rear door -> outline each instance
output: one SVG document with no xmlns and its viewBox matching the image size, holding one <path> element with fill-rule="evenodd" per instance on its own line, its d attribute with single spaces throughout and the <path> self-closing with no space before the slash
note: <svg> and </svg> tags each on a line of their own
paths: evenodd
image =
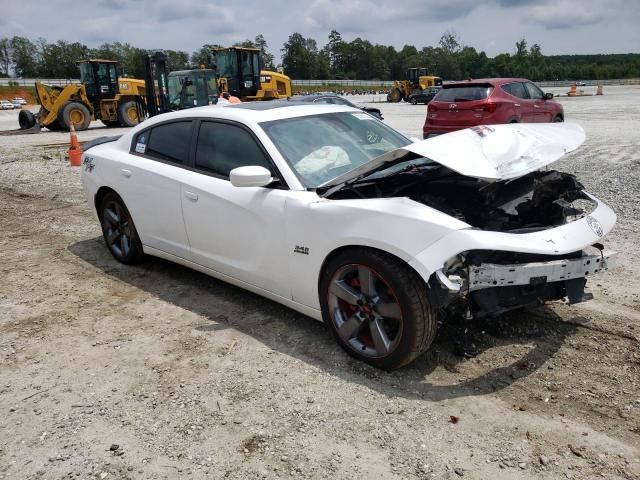
<svg viewBox="0 0 640 480">
<path fill-rule="evenodd" d="M 277 172 L 266 152 L 247 128 L 233 122 L 202 120 L 197 127 L 198 134 L 193 161 L 194 169 L 186 172 L 182 179 L 182 207 L 194 261 L 200 265 L 279 295 L 289 297 L 290 287 L 287 265 L 283 264 L 285 244 L 285 207 L 288 191 L 281 182 L 269 187 L 234 187 L 229 180 L 229 172 L 236 167 L 258 165 L 270 169 L 277 178 Z"/>
<path fill-rule="evenodd" d="M 190 260 L 190 249 L 184 226 L 181 203 L 181 179 L 185 171 L 184 167 L 188 160 L 192 135 L 192 120 L 179 120 L 160 124 L 140 132 L 134 139 L 128 160 L 118 165 L 120 179 L 118 189 L 131 213 L 144 245 Z"/>
<path fill-rule="evenodd" d="M 465 127 L 477 125 L 482 123 L 483 117 L 484 107 L 493 90 L 493 86 L 486 84 L 459 85 L 444 87 L 429 104 L 428 117 L 429 115 L 429 123 L 439 126 L 446 126 Z"/>
<path fill-rule="evenodd" d="M 501 89 L 513 97 L 514 97 L 511 104 L 513 108 L 513 117 L 519 121 L 524 122 L 536 122 L 536 112 L 533 106 L 533 102 L 530 100 L 528 92 L 523 82 L 514 82 L 508 84 L 502 85 Z"/>
</svg>

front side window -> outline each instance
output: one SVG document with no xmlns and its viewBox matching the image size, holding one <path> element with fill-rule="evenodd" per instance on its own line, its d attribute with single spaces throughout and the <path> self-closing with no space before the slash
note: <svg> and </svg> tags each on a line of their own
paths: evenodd
<svg viewBox="0 0 640 480">
<path fill-rule="evenodd" d="M 261 166 L 271 170 L 271 165 L 266 155 L 251 135 L 241 127 L 224 123 L 208 122 L 202 122 L 199 131 L 196 152 L 196 168 L 204 170 L 228 178 L 230 171 L 237 167 L 248 166 Z"/>
<path fill-rule="evenodd" d="M 524 84 L 528 92 L 530 98 L 535 100 L 539 100 L 543 98 L 543 93 L 538 87 L 531 83 L 528 82 Z"/>
<path fill-rule="evenodd" d="M 157 159 L 182 164 L 187 163 L 191 138 L 191 121 L 180 121 L 159 125 L 143 132 L 137 136 L 134 150 L 137 153 L 143 154 Z"/>
<path fill-rule="evenodd" d="M 306 188 L 315 188 L 326 182 L 352 170 L 383 154 L 412 143 L 409 139 L 364 112 L 338 112 L 332 113 L 292 118 L 260 123 L 262 127 L 286 160 Z"/>
</svg>

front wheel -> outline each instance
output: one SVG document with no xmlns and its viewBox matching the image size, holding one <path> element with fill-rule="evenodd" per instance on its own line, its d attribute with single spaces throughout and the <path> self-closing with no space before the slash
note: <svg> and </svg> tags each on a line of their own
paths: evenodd
<svg viewBox="0 0 640 480">
<path fill-rule="evenodd" d="M 560 115 L 556 115 L 553 120 L 553 123 L 559 123 L 564 121 L 563 117 Z"/>
<path fill-rule="evenodd" d="M 377 368 L 392 370 L 406 365 L 427 349 L 433 341 L 436 331 L 437 319 L 428 297 L 428 291 L 425 283 L 410 267 L 400 260 L 383 252 L 371 249 L 358 248 L 345 250 L 329 261 L 323 271 L 319 289 L 323 319 L 341 346 L 348 354 Z"/>
<path fill-rule="evenodd" d="M 124 127 L 132 127 L 136 126 L 139 122 L 138 112 L 136 102 L 133 100 L 129 100 L 121 103 L 118 108 L 118 117 L 120 124 Z"/>
<path fill-rule="evenodd" d="M 120 196 L 113 192 L 109 192 L 104 197 L 100 206 L 99 213 L 104 239 L 106 244 L 114 258 L 120 262 L 126 264 L 130 264 L 137 263 L 143 256 L 143 252 L 142 245 L 133 221 L 129 212 Z"/>
<path fill-rule="evenodd" d="M 418 102 L 416 97 L 411 97 L 410 101 L 412 105 L 417 105 Z"/>
</svg>

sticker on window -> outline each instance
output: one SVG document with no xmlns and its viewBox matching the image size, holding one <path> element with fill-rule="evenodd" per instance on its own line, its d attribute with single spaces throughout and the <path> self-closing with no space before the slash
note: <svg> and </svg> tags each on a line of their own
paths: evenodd
<svg viewBox="0 0 640 480">
<path fill-rule="evenodd" d="M 360 119 L 361 120 L 374 120 L 374 117 L 366 113 L 353 113 L 352 115 L 356 118 Z"/>
<path fill-rule="evenodd" d="M 135 151 L 138 153 L 145 153 L 146 149 L 145 137 L 144 136 L 140 136 L 137 143 L 136 144 Z"/>
</svg>

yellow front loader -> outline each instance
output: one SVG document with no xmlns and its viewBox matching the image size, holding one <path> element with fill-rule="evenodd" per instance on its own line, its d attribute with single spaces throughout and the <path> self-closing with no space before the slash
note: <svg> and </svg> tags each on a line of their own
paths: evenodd
<svg viewBox="0 0 640 480">
<path fill-rule="evenodd" d="M 145 92 L 145 81 L 128 78 L 118 78 L 116 73 L 117 61 L 91 59 L 80 63 L 81 84 L 68 84 L 63 87 L 46 85 L 37 81 L 35 86 L 38 103 L 42 106 L 36 115 L 26 109 L 19 113 L 19 123 L 21 129 L 41 128 L 45 127 L 53 131 L 69 131 L 71 124 L 78 131 L 87 129 L 91 121 L 98 120 L 110 127 L 130 127 L 139 124 L 137 101 Z"/>
<path fill-rule="evenodd" d="M 427 88 L 432 87 L 437 87 L 442 86 L 442 79 L 437 76 L 427 75 L 427 68 L 409 68 L 407 71 L 407 80 L 395 80 L 386 101 L 393 102 L 408 101 L 408 97 L 413 93 L 418 93 Z"/>
</svg>

